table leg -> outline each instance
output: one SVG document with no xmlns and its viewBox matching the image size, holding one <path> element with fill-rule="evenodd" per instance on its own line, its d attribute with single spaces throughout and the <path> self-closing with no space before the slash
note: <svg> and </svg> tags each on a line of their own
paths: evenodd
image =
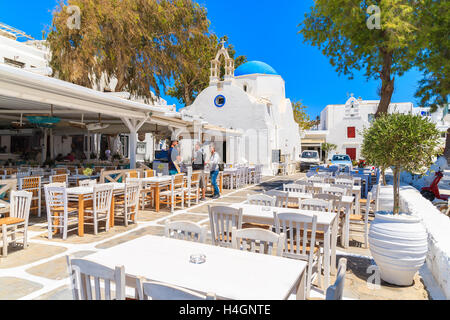
<svg viewBox="0 0 450 320">
<path fill-rule="evenodd" d="M 81 237 L 85 236 L 84 235 L 84 195 L 79 195 L 78 200 L 79 205 L 78 212 L 78 220 L 79 218 L 78 227 L 78 235 Z"/>
<path fill-rule="evenodd" d="M 337 242 L 338 222 L 338 218 L 337 216 L 333 223 L 332 231 L 331 246 L 331 272 L 334 276 L 336 273 L 336 250 Z"/>
<path fill-rule="evenodd" d="M 329 227 L 331 226 L 327 226 L 324 236 L 324 264 L 323 262 L 324 268 L 324 281 L 323 286 L 324 290 L 329 287 L 330 277 L 330 239 L 331 237 L 330 232 L 332 228 Z"/>
<path fill-rule="evenodd" d="M 160 211 L 160 189 L 158 184 L 156 185 L 154 191 L 155 189 L 154 195 L 155 193 L 155 211 L 158 212 Z"/>
<path fill-rule="evenodd" d="M 344 237 L 345 241 L 344 246 L 344 248 L 348 248 L 349 247 L 349 243 L 350 223 L 350 215 L 353 209 L 352 208 L 352 204 L 348 204 L 346 207 L 345 217 L 345 221 L 344 226 L 345 226 L 344 231 L 345 232 Z"/>
<path fill-rule="evenodd" d="M 302 274 L 297 288 L 296 296 L 296 300 L 304 300 L 306 299 L 305 295 L 306 289 L 306 267 Z"/>
<path fill-rule="evenodd" d="M 114 223 L 116 222 L 114 222 L 115 218 L 114 220 L 115 214 L 115 197 L 113 193 L 111 201 L 110 216 L 110 226 L 111 228 L 114 227 Z"/>
<path fill-rule="evenodd" d="M 220 175 L 219 184 L 220 192 L 222 195 L 223 191 L 223 174 L 218 174 Z"/>
</svg>

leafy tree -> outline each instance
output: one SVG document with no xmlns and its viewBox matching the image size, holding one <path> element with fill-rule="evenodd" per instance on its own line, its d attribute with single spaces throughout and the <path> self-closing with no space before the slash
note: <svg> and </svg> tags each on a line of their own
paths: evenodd
<svg viewBox="0 0 450 320">
<path fill-rule="evenodd" d="M 427 119 L 417 115 L 393 114 L 383 114 L 377 119 L 369 129 L 364 129 L 363 136 L 362 154 L 367 161 L 382 168 L 387 168 L 392 167 L 394 178 L 394 214 L 398 214 L 400 209 L 399 202 L 399 177 L 402 170 L 410 172 L 422 172 L 432 164 L 437 152 L 438 141 L 440 134 L 435 124 Z"/>
<path fill-rule="evenodd" d="M 325 151 L 326 154 L 325 159 L 328 159 L 328 155 L 330 151 L 331 152 L 337 149 L 338 146 L 334 144 L 330 143 L 323 143 L 321 147 L 323 151 Z"/>
<path fill-rule="evenodd" d="M 53 20 L 47 38 L 52 55 L 50 65 L 60 79 L 91 88 L 113 85 L 111 80 L 117 80 L 117 84 L 111 89 L 116 92 L 127 91 L 134 95 L 152 100 L 151 90 L 160 95 L 159 85 L 164 85 L 173 76 L 176 66 L 188 59 L 183 55 L 184 45 L 190 38 L 202 37 L 207 31 L 209 23 L 206 16 L 206 10 L 190 0 L 66 0 L 67 5 L 62 0 L 53 13 Z M 81 19 L 79 28 L 71 28 L 68 23 L 73 14 L 67 6 L 76 6 L 80 7 Z"/>
<path fill-rule="evenodd" d="M 306 112 L 307 106 L 303 105 L 302 101 L 297 101 L 292 104 L 294 117 L 294 120 L 298 123 L 301 130 L 309 130 L 314 126 L 314 122 L 310 120 L 309 116 Z"/>
<path fill-rule="evenodd" d="M 331 65 L 335 67 L 338 73 L 353 77 L 353 70 L 364 70 L 367 79 L 381 79 L 381 98 L 376 115 L 377 117 L 388 111 L 394 89 L 395 76 L 400 76 L 411 68 L 418 49 L 417 37 L 420 30 L 417 26 L 416 11 L 414 10 L 416 3 L 424 0 L 376 0 L 372 1 L 356 0 L 317 0 L 309 13 L 305 14 L 305 19 L 300 25 L 304 41 L 320 48 L 323 54 L 329 57 Z M 375 28 L 371 30 L 367 27 L 372 18 L 368 12 L 370 5 L 376 5 L 381 9 L 380 29 Z"/>
<path fill-rule="evenodd" d="M 169 87 L 166 93 L 171 96 L 176 98 L 187 106 L 191 105 L 194 101 L 197 95 L 203 90 L 208 87 L 210 78 L 210 61 L 214 59 L 217 53 L 222 46 L 221 41 L 228 41 L 227 35 L 219 39 L 215 34 L 207 34 L 198 37 L 190 38 L 182 47 L 184 59 L 179 61 L 176 67 L 174 74 L 175 81 L 173 86 Z M 245 56 L 239 56 L 235 58 L 235 69 L 244 63 L 248 61 Z M 227 49 L 231 58 L 235 57 L 236 53 L 233 45 L 229 45 Z M 221 75 L 225 74 L 224 63 L 221 64 Z"/>
</svg>

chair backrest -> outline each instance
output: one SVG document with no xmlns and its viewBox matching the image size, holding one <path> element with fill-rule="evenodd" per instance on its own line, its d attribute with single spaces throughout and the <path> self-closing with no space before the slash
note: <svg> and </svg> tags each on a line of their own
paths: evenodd
<svg viewBox="0 0 450 320">
<path fill-rule="evenodd" d="M 66 188 L 62 183 L 53 183 L 44 186 L 44 189 L 46 204 L 48 218 L 51 216 L 51 211 L 55 208 L 64 208 L 64 213 L 66 213 L 68 204 Z"/>
<path fill-rule="evenodd" d="M 113 300 L 111 286 L 111 282 L 115 284 L 115 300 L 125 300 L 125 268 L 122 266 L 118 266 L 112 269 L 94 262 L 82 259 L 74 259 L 70 256 L 67 256 L 67 262 L 71 279 L 71 283 L 74 300 Z M 104 295 L 102 295 L 101 281 L 104 283 Z"/>
<path fill-rule="evenodd" d="M 322 187 L 318 186 L 306 186 L 306 193 L 317 194 L 322 193 Z"/>
<path fill-rule="evenodd" d="M 313 183 L 310 181 L 301 179 L 296 181 L 295 182 L 296 185 L 313 186 Z"/>
<path fill-rule="evenodd" d="M 276 201 L 275 206 L 278 207 L 282 207 L 287 208 L 288 204 L 288 201 L 289 193 L 284 191 L 274 190 L 268 190 L 270 191 L 266 191 L 265 194 L 270 196 L 274 196 L 276 197 Z"/>
<path fill-rule="evenodd" d="M 140 178 L 140 172 L 136 171 L 131 171 L 127 172 L 127 178 Z"/>
<path fill-rule="evenodd" d="M 87 179 L 83 180 L 79 180 L 79 182 L 78 182 L 80 187 L 92 187 L 96 185 L 97 185 L 97 180 L 95 179 L 91 180 Z"/>
<path fill-rule="evenodd" d="M 344 288 L 346 271 L 347 267 L 347 259 L 343 258 L 342 257 L 339 261 L 339 265 L 336 280 L 334 284 L 327 289 L 326 294 L 326 300 L 342 300 L 343 296 L 343 292 Z"/>
<path fill-rule="evenodd" d="M 232 228 L 235 227 L 238 229 L 242 229 L 242 216 L 243 212 L 242 208 L 238 209 L 222 206 L 216 206 L 214 207 L 208 206 L 211 233 L 212 241 L 213 245 L 218 245 L 227 247 L 231 247 L 232 238 L 231 236 Z"/>
<path fill-rule="evenodd" d="M 267 254 L 272 255 L 275 247 L 276 249 L 275 256 L 281 256 L 284 250 L 285 238 L 285 233 L 278 234 L 271 231 L 258 228 L 242 229 L 232 228 L 232 248 L 246 251 L 255 252 L 262 254 Z"/>
<path fill-rule="evenodd" d="M 175 189 L 178 188 L 183 188 L 184 186 L 184 176 L 186 176 L 182 173 L 183 174 L 179 174 L 172 176 L 173 180 L 173 186 Z"/>
<path fill-rule="evenodd" d="M 190 177 L 191 185 L 194 184 L 198 184 L 200 180 L 200 172 L 193 172 L 191 176 Z"/>
<path fill-rule="evenodd" d="M 171 222 L 170 220 L 166 220 L 164 233 L 165 237 L 172 238 L 189 241 L 204 243 L 206 242 L 206 236 L 207 232 L 206 227 L 189 221 L 175 221 Z"/>
<path fill-rule="evenodd" d="M 294 184 L 286 184 L 284 185 L 283 186 L 283 190 L 289 192 L 301 193 L 305 193 L 306 191 L 306 185 Z"/>
<path fill-rule="evenodd" d="M 344 179 L 339 177 L 335 180 L 335 184 L 339 185 L 343 185 L 352 186 L 354 185 L 354 183 L 353 179 Z"/>
<path fill-rule="evenodd" d="M 136 210 L 139 202 L 140 188 L 140 184 L 138 183 L 131 183 L 127 182 L 125 186 L 125 198 L 126 206 L 129 207 L 134 207 Z"/>
<path fill-rule="evenodd" d="M 215 294 L 209 293 L 207 295 L 203 295 L 183 288 L 167 284 L 155 282 L 143 282 L 142 285 L 143 296 L 143 300 L 149 300 L 149 296 L 153 300 L 216 300 Z"/>
<path fill-rule="evenodd" d="M 286 235 L 283 256 L 290 258 L 305 260 L 309 261 L 309 265 L 311 266 L 316 243 L 317 215 L 312 216 L 299 213 L 278 213 L 274 212 L 274 217 L 276 233 L 279 234 L 283 233 Z"/>
<path fill-rule="evenodd" d="M 108 211 L 110 208 L 112 199 L 113 189 L 113 185 L 111 184 L 99 184 L 93 186 L 93 203 L 94 211 L 101 212 Z"/>
<path fill-rule="evenodd" d="M 323 182 L 325 177 L 324 176 L 320 176 L 316 175 L 314 176 L 312 176 L 308 178 L 308 181 L 313 182 Z"/>
<path fill-rule="evenodd" d="M 11 191 L 10 210 L 10 217 L 20 218 L 25 220 L 26 224 L 28 224 L 28 221 L 31 203 L 32 197 L 32 193 L 25 191 Z"/>
<path fill-rule="evenodd" d="M 341 202 L 342 196 L 331 194 L 321 193 L 323 194 L 317 194 L 313 197 L 316 199 L 325 200 L 330 202 L 331 200 L 332 206 L 332 211 L 338 210 L 341 206 L 340 204 Z"/>
<path fill-rule="evenodd" d="M 41 186 L 41 177 L 37 176 L 38 177 L 35 176 L 31 177 L 25 177 L 20 179 L 19 186 L 19 190 L 39 190 Z"/>
<path fill-rule="evenodd" d="M 54 168 L 56 169 L 52 169 L 52 175 L 59 175 L 68 174 L 68 170 L 64 168 Z"/>
<path fill-rule="evenodd" d="M 323 212 L 331 212 L 333 206 L 332 201 L 330 201 L 319 199 L 305 199 L 300 201 L 299 208 L 302 210 L 320 211 Z"/>
<path fill-rule="evenodd" d="M 346 189 L 333 186 L 329 187 L 326 187 L 322 188 L 322 193 L 324 194 L 328 194 L 340 196 L 347 195 Z"/>
<path fill-rule="evenodd" d="M 57 174 L 59 175 L 54 175 L 50 176 L 50 183 L 65 183 L 67 186 L 68 182 L 68 174 Z"/>
<path fill-rule="evenodd" d="M 154 177 L 155 175 L 154 170 L 148 169 L 150 170 L 146 170 L 144 171 L 145 173 L 145 178 L 147 178 Z"/>
<path fill-rule="evenodd" d="M 269 207 L 274 207 L 276 206 L 277 198 L 274 196 L 270 196 L 266 194 L 257 194 L 255 195 L 248 195 L 247 198 L 247 203 L 254 205 L 264 206 Z"/>
</svg>

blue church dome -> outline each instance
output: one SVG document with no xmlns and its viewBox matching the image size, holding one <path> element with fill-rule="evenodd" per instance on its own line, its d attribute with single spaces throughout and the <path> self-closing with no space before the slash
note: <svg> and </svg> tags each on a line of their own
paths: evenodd
<svg viewBox="0 0 450 320">
<path fill-rule="evenodd" d="M 269 65 L 263 62 L 259 61 L 251 61 L 246 63 L 245 63 L 238 67 L 235 71 L 235 75 L 236 77 L 241 76 L 255 74 L 277 75 L 279 74 Z"/>
</svg>

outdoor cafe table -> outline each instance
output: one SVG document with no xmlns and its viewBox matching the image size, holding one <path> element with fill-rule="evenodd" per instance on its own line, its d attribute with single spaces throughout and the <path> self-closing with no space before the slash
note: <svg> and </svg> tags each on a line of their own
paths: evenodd
<svg viewBox="0 0 450 320">
<path fill-rule="evenodd" d="M 266 207 L 242 203 L 240 204 L 232 204 L 231 207 L 237 209 L 243 209 L 243 222 L 270 225 L 275 225 L 274 220 L 274 212 L 281 213 L 299 213 L 312 216 L 317 214 L 317 230 L 324 232 L 324 288 L 328 288 L 330 280 L 330 264 L 333 271 L 335 273 L 336 263 L 336 253 L 337 231 L 338 224 L 337 213 L 333 212 L 323 212 L 276 207 Z"/>
<path fill-rule="evenodd" d="M 158 212 L 160 211 L 160 192 L 162 187 L 167 186 L 167 183 L 171 182 L 172 178 L 171 176 L 164 176 L 158 177 L 159 176 L 155 177 L 137 179 L 142 182 L 143 185 L 148 186 L 153 189 L 154 193 L 153 191 L 155 202 L 155 211 Z"/>
<path fill-rule="evenodd" d="M 361 186 L 354 185 L 352 189 L 352 194 L 355 198 L 355 208 L 356 214 L 360 214 L 360 208 L 361 190 Z M 331 185 L 332 184 L 313 182 L 314 186 L 317 187 L 328 188 L 333 186 Z"/>
<path fill-rule="evenodd" d="M 67 188 L 67 192 L 68 200 L 71 201 L 78 202 L 78 235 L 83 238 L 84 234 L 84 209 L 86 200 L 92 200 L 93 196 L 93 189 L 95 189 L 92 186 L 88 187 L 77 187 Z M 110 227 L 114 227 L 114 214 L 115 200 L 115 196 L 125 194 L 125 183 L 113 183 L 113 195 L 111 203 L 110 216 Z"/>
<path fill-rule="evenodd" d="M 101 264 L 113 269 L 117 266 L 124 266 L 126 274 L 143 277 L 150 281 L 157 281 L 181 287 L 205 294 L 214 292 L 218 299 L 247 300 L 282 300 L 287 299 L 292 291 L 297 292 L 297 299 L 304 299 L 305 273 L 307 263 L 303 261 L 227 248 L 194 242 L 155 236 L 144 236 L 85 257 L 87 260 Z M 204 254 L 207 261 L 203 264 L 194 264 L 189 262 L 192 254 Z"/>
</svg>

